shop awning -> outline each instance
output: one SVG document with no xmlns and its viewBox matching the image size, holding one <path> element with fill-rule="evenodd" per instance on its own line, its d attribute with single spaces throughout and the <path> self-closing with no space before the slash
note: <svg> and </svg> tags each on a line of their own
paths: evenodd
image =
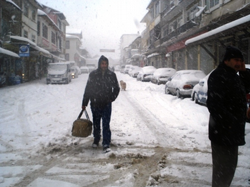
<svg viewBox="0 0 250 187">
<path fill-rule="evenodd" d="M 229 30 L 230 29 L 241 25 L 246 24 L 246 26 L 249 26 L 250 22 L 250 15 L 249 15 L 247 16 L 246 16 L 236 20 L 224 25 L 210 31 L 195 37 L 190 39 L 185 42 L 185 45 L 189 45 L 193 43 L 195 43 L 205 39 L 208 39 L 214 36 L 215 38 L 217 34 L 220 34 L 224 32 Z"/>
<path fill-rule="evenodd" d="M 18 41 L 28 42 L 26 43 L 30 44 L 34 46 L 37 46 L 35 42 L 32 41 L 27 38 L 19 36 L 10 36 L 11 39 L 20 40 Z"/>
<path fill-rule="evenodd" d="M 40 52 L 44 53 L 46 55 L 50 55 L 52 54 L 48 51 L 40 47 L 34 42 L 32 41 L 27 38 L 19 36 L 10 36 L 11 39 L 18 40 L 24 42 L 25 42 L 31 45 L 31 47 Z"/>
<path fill-rule="evenodd" d="M 11 51 L 0 47 L 0 53 L 3 54 L 10 56 L 17 57 L 15 58 L 20 58 L 19 55 Z"/>
</svg>

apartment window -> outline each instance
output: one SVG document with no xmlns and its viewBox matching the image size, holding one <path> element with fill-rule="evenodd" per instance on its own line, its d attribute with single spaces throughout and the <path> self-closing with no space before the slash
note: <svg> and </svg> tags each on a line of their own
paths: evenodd
<svg viewBox="0 0 250 187">
<path fill-rule="evenodd" d="M 36 36 L 34 35 L 32 35 L 32 41 L 35 42 L 36 42 Z"/>
<path fill-rule="evenodd" d="M 52 30 L 51 33 L 51 42 L 54 44 L 56 44 L 56 36 L 54 32 Z"/>
<path fill-rule="evenodd" d="M 60 30 L 62 30 L 61 27 L 61 22 L 58 18 L 58 26 Z"/>
<path fill-rule="evenodd" d="M 23 32 L 23 36 L 26 38 L 28 38 L 28 31 L 24 30 Z"/>
<path fill-rule="evenodd" d="M 158 16 L 158 15 L 160 12 L 159 0 L 155 5 L 155 17 Z"/>
<path fill-rule="evenodd" d="M 32 20 L 35 21 L 36 19 L 36 10 L 32 10 Z"/>
<path fill-rule="evenodd" d="M 37 24 L 37 35 L 40 36 L 40 21 L 38 21 Z"/>
<path fill-rule="evenodd" d="M 44 24 L 42 24 L 42 36 L 47 39 L 48 39 L 48 27 Z"/>
<path fill-rule="evenodd" d="M 28 10 L 29 12 L 28 8 L 30 6 L 26 3 L 24 3 L 23 13 L 27 18 L 28 16 Z"/>
<path fill-rule="evenodd" d="M 67 40 L 66 43 L 66 49 L 70 49 L 70 41 Z"/>
<path fill-rule="evenodd" d="M 61 51 L 62 47 L 62 42 L 61 37 L 58 37 L 58 47 Z"/>
<path fill-rule="evenodd" d="M 162 32 L 162 36 L 164 37 L 168 35 L 168 25 L 167 25 L 163 27 Z"/>
<path fill-rule="evenodd" d="M 206 5 L 208 10 L 212 8 L 217 7 L 216 5 L 219 5 L 220 1 L 221 0 L 206 0 Z"/>
<path fill-rule="evenodd" d="M 69 61 L 69 54 L 67 52 L 65 55 L 65 60 Z"/>
</svg>

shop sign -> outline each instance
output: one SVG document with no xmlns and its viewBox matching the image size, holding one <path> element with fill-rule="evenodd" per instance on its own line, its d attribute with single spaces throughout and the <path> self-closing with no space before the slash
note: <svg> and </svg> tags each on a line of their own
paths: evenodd
<svg viewBox="0 0 250 187">
<path fill-rule="evenodd" d="M 30 48 L 29 45 L 27 45 L 23 44 L 25 45 L 20 45 L 19 50 L 19 56 L 22 57 L 28 57 L 29 55 Z"/>
</svg>

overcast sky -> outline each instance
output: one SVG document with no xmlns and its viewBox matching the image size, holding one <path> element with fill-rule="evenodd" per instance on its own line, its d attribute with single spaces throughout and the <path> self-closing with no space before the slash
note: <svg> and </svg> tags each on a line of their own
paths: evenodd
<svg viewBox="0 0 250 187">
<path fill-rule="evenodd" d="M 109 53 L 103 54 L 109 57 L 119 58 L 120 54 L 119 47 L 119 43 L 120 37 L 124 34 L 135 34 L 138 32 L 142 32 L 145 28 L 145 24 L 139 23 L 147 12 L 147 6 L 151 0 L 80 0 L 58 0 L 54 1 L 48 0 L 39 0 L 37 1 L 57 10 L 64 13 L 70 26 L 66 28 L 73 29 L 78 29 L 82 30 L 83 37 L 82 42 L 83 47 L 87 49 L 91 55 L 100 54 L 99 49 L 115 49 L 117 53 Z"/>
</svg>

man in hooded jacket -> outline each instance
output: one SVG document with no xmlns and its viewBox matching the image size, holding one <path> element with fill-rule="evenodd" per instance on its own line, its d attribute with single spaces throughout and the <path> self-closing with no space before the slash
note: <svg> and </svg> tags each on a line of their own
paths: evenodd
<svg viewBox="0 0 250 187">
<path fill-rule="evenodd" d="M 209 139 L 211 140 L 212 156 L 213 167 L 212 182 L 212 187 L 229 187 L 234 176 L 238 160 L 238 146 L 245 145 L 245 127 L 247 108 L 246 95 L 250 90 L 250 70 L 245 68 L 244 58 L 240 50 L 230 45 L 226 50 L 223 61 L 219 65 L 210 75 L 208 81 L 208 92 L 207 107 L 210 113 L 209 124 Z"/>
<path fill-rule="evenodd" d="M 102 120 L 102 129 L 103 139 L 102 144 L 104 152 L 110 151 L 111 133 L 110 127 L 110 123 L 112 107 L 112 103 L 117 97 L 119 93 L 120 89 L 117 79 L 116 74 L 108 69 L 109 62 L 107 58 L 102 55 L 98 62 L 98 68 L 90 73 L 88 79 L 83 97 L 82 104 L 82 109 L 85 110 L 88 103 L 90 99 L 91 105 L 90 103 L 93 119 L 93 129 L 94 141 L 92 145 L 94 148 L 98 146 L 101 137 L 100 126 L 101 118 Z"/>
</svg>

